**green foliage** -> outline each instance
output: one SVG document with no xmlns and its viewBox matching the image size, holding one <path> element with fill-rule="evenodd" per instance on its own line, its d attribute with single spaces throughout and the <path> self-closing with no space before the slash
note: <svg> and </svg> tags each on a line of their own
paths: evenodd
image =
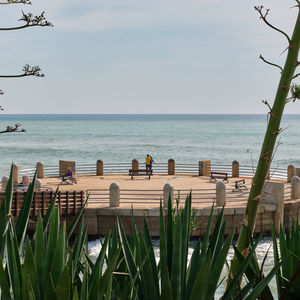
<svg viewBox="0 0 300 300">
<path fill-rule="evenodd" d="M 298 299 L 300 294 L 300 231 L 299 222 L 298 220 L 292 223 L 291 231 L 287 230 L 285 235 L 281 227 L 279 238 L 279 245 L 277 244 L 276 236 L 274 230 L 272 232 L 273 241 L 274 257 L 274 264 L 277 265 L 280 260 L 280 255 L 281 254 L 281 259 L 284 259 L 284 263 L 282 264 L 280 269 L 276 272 L 276 277 L 278 298 L 283 299 Z M 280 254 L 279 253 L 278 246 L 279 246 Z"/>
<path fill-rule="evenodd" d="M 294 102 L 296 99 L 300 99 L 300 85 L 294 84 L 291 87 L 291 93 L 292 97 L 291 97 L 293 100 Z"/>
</svg>

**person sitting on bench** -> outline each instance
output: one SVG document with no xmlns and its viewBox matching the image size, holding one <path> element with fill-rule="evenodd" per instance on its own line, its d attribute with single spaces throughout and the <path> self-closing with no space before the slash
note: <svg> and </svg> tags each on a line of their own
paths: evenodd
<svg viewBox="0 0 300 300">
<path fill-rule="evenodd" d="M 67 172 L 62 175 L 62 181 L 66 181 L 68 178 L 73 185 L 73 183 L 77 184 L 77 183 L 74 172 L 73 171 L 71 167 L 68 167 Z"/>
</svg>

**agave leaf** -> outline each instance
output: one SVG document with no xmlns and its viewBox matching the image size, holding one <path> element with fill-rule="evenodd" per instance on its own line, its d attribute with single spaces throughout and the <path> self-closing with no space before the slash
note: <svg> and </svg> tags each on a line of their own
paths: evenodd
<svg viewBox="0 0 300 300">
<path fill-rule="evenodd" d="M 286 240 L 284 234 L 282 227 L 280 230 L 279 239 L 280 249 L 281 257 L 289 257 L 289 252 L 288 245 L 290 241 L 289 234 L 290 233 L 286 232 Z M 291 263 L 290 258 L 286 263 L 282 265 L 282 276 L 286 278 L 290 278 L 291 274 Z"/>
<path fill-rule="evenodd" d="M 173 300 L 173 296 L 172 291 L 170 279 L 168 270 L 166 269 L 163 273 L 165 277 L 162 282 L 163 282 L 163 284 L 161 290 L 161 300 Z"/>
<path fill-rule="evenodd" d="M 54 254 L 50 272 L 53 280 L 53 284 L 55 288 L 56 288 L 59 279 L 61 275 L 64 271 L 66 262 L 66 239 L 65 226 L 65 222 L 64 222 L 60 230 L 59 235 Z"/>
<path fill-rule="evenodd" d="M 110 260 L 114 255 L 118 248 L 117 230 L 116 225 L 115 224 L 112 232 L 112 236 L 110 240 L 109 246 L 109 250 L 108 254 Z"/>
<path fill-rule="evenodd" d="M 44 295 L 45 284 L 45 280 L 48 276 L 47 277 L 47 272 L 45 272 L 45 247 L 44 242 L 43 231 L 42 220 L 40 212 L 39 211 L 38 218 L 36 228 L 35 236 L 34 251 L 34 259 L 35 259 L 38 276 L 39 285 L 40 291 L 40 295 Z"/>
<path fill-rule="evenodd" d="M 123 226 L 118 215 L 117 216 L 117 223 L 119 235 L 124 255 L 125 261 L 132 279 L 136 288 L 138 287 L 136 286 L 141 286 L 141 282 L 137 271 L 137 267 L 134 260 L 131 250 L 129 246 Z M 143 298 L 140 290 L 138 290 L 139 296 L 139 298 Z"/>
<path fill-rule="evenodd" d="M 112 276 L 111 276 L 109 281 L 107 289 L 105 295 L 104 300 L 111 300 L 112 286 Z"/>
<path fill-rule="evenodd" d="M 182 247 L 182 241 L 181 220 L 181 216 L 177 214 L 176 220 L 174 236 L 173 258 L 172 260 L 171 279 L 171 285 L 173 293 L 173 298 L 174 300 L 178 300 L 180 299 L 181 289 L 181 271 L 182 265 L 181 267 Z"/>
<path fill-rule="evenodd" d="M 258 265 L 257 259 L 255 253 L 254 253 L 250 263 L 248 267 L 245 272 L 245 274 L 247 277 L 249 281 L 255 280 L 256 283 L 258 283 L 263 279 L 265 278 L 264 275 L 261 275 L 260 272 Z M 273 297 L 270 289 L 269 286 L 265 286 L 264 290 L 262 291 L 261 296 L 264 300 L 273 299 Z M 241 252 L 234 246 L 235 254 L 240 263 L 242 264 L 245 259 Z M 253 241 L 251 241 L 251 247 L 253 247 Z"/>
<path fill-rule="evenodd" d="M 88 200 L 88 196 L 86 200 L 83 205 L 83 206 L 76 214 L 72 220 L 68 225 L 66 231 L 67 236 L 67 240 L 69 240 L 79 220 L 84 211 L 86 205 Z"/>
<path fill-rule="evenodd" d="M 22 284 L 21 287 L 21 291 L 22 299 L 29 299 L 27 300 L 35 299 L 35 298 L 32 292 L 32 287 L 31 287 L 29 279 L 25 273 L 22 273 L 22 277 L 21 280 Z"/>
<path fill-rule="evenodd" d="M 73 292 L 73 296 L 72 300 L 79 300 L 79 295 L 78 294 L 77 287 L 75 287 Z M 83 298 L 82 300 L 84 300 Z"/>
<path fill-rule="evenodd" d="M 267 276 L 260 281 L 252 290 L 251 294 L 246 298 L 249 300 L 254 300 L 258 298 L 261 295 L 265 288 L 271 280 L 273 278 L 280 267 L 283 261 L 281 261 L 281 262 L 274 266 Z"/>
<path fill-rule="evenodd" d="M 273 224 L 271 228 L 272 234 L 273 245 L 274 259 L 274 265 L 277 265 L 279 262 L 280 261 L 279 256 L 278 247 L 274 228 Z M 281 296 L 282 279 L 281 278 L 281 269 L 279 268 L 276 274 L 276 282 L 278 298 L 282 297 Z"/>
<path fill-rule="evenodd" d="M 255 279 L 250 280 L 244 287 L 243 287 L 239 293 L 234 299 L 235 300 L 245 299 L 248 294 L 255 284 Z"/>
<path fill-rule="evenodd" d="M 194 283 L 197 277 L 198 269 L 198 261 L 200 253 L 200 241 L 199 239 L 193 251 L 189 265 L 187 273 L 187 281 L 185 291 L 185 299 L 190 299 L 191 294 Z"/>
<path fill-rule="evenodd" d="M 118 262 L 119 257 L 122 249 L 120 247 L 115 253 L 114 255 L 107 266 L 107 267 L 102 277 L 101 278 L 100 297 L 99 297 L 101 300 L 104 295 L 104 292 L 106 296 L 107 294 L 107 289 L 105 292 L 106 287 L 112 284 L 112 276 Z M 110 292 L 111 294 L 111 291 Z"/>
<path fill-rule="evenodd" d="M 21 299 L 21 273 L 20 260 L 18 248 L 17 243 L 16 241 L 13 241 L 17 238 L 12 234 L 14 233 L 12 227 L 11 223 L 9 227 L 8 233 L 6 236 L 6 254 L 7 264 L 6 264 L 10 280 L 13 293 L 15 299 Z"/>
<path fill-rule="evenodd" d="M 24 239 L 26 233 L 28 221 L 29 220 L 30 210 L 34 194 L 34 189 L 36 178 L 36 171 L 33 178 L 33 179 L 29 186 L 25 196 L 24 199 L 20 212 L 18 219 L 17 217 L 16 228 L 16 232 L 19 249 L 22 248 Z"/>
<path fill-rule="evenodd" d="M 191 220 L 191 209 L 192 195 L 190 191 L 190 194 L 186 197 L 185 206 L 185 207 L 182 212 L 182 233 L 181 254 L 182 252 L 181 259 L 181 292 L 183 296 L 185 294 L 186 278 L 186 274 L 188 258 L 188 252 L 190 236 Z"/>
<path fill-rule="evenodd" d="M 88 270 L 88 266 L 89 265 L 85 264 L 83 276 L 82 281 L 80 297 L 81 300 L 88 300 L 88 275 L 89 277 Z"/>
<path fill-rule="evenodd" d="M 95 263 L 92 267 L 92 271 L 91 275 L 89 279 L 89 286 L 91 287 L 93 284 L 93 282 L 97 282 L 97 280 L 93 277 L 99 277 L 100 278 L 101 273 L 104 262 L 105 257 L 107 249 L 109 238 L 110 240 L 110 234 L 106 235 L 105 240 L 102 246 L 99 254 L 97 259 Z"/>
<path fill-rule="evenodd" d="M 99 283 L 101 275 L 102 268 L 104 263 L 106 253 L 108 244 L 110 237 L 108 234 L 105 239 L 104 243 L 101 248 L 101 250 L 99 254 L 95 264 L 93 267 L 92 272 L 89 279 L 89 299 L 97 299 L 99 298 L 100 288 Z"/>
<path fill-rule="evenodd" d="M 255 250 L 262 237 L 262 232 L 257 239 L 255 243 L 251 248 L 248 254 L 241 265 L 240 266 L 239 270 L 236 275 L 230 282 L 223 296 L 222 300 L 227 300 L 231 299 L 234 295 L 236 291 L 236 287 L 243 274 L 249 265 L 251 261 L 252 257 L 255 252 Z M 238 251 L 239 252 L 236 246 L 234 246 L 234 249 L 237 256 Z"/>
<path fill-rule="evenodd" d="M 52 208 L 53 212 L 51 214 L 50 226 L 49 227 L 48 242 L 46 242 L 47 233 L 48 232 L 43 229 L 44 238 L 45 242 L 45 262 L 44 264 L 45 272 L 49 272 L 53 259 L 59 236 L 60 222 L 59 209 L 58 207 L 56 208 Z"/>
<path fill-rule="evenodd" d="M 208 284 L 210 276 L 211 264 L 211 250 L 209 250 L 206 256 L 205 260 L 201 266 L 201 267 L 198 272 L 197 277 L 194 284 L 191 295 L 190 300 L 208 300 L 207 295 Z"/>
<path fill-rule="evenodd" d="M 234 234 L 233 230 L 228 237 L 223 245 L 222 250 L 219 252 L 215 262 L 210 273 L 210 277 L 208 282 L 207 295 L 207 299 L 213 299 L 215 293 L 217 288 L 219 279 L 227 257 L 229 249 L 233 239 Z"/>
<path fill-rule="evenodd" d="M 218 244 L 218 241 L 221 240 L 220 242 L 223 243 L 222 238 L 223 240 L 224 236 L 221 236 L 222 224 L 223 218 L 224 206 L 218 216 L 214 229 L 211 236 L 209 244 L 208 249 L 211 249 L 212 257 L 212 261 L 214 262 L 217 256 L 217 253 L 215 254 Z"/>
<path fill-rule="evenodd" d="M 40 299 L 40 293 L 38 283 L 39 282 L 38 277 L 36 265 L 33 253 L 28 236 L 26 238 L 26 250 L 23 268 L 23 274 L 25 274 L 25 276 L 29 278 L 32 288 L 34 294 L 36 299 Z"/>
<path fill-rule="evenodd" d="M 43 219 L 43 227 L 44 231 L 45 231 L 50 221 L 52 215 L 55 210 L 55 208 L 54 210 L 55 204 L 59 190 L 59 188 L 57 188 L 52 198 L 49 206 L 47 210 L 46 214 Z"/>
<path fill-rule="evenodd" d="M 203 262 L 204 261 L 207 254 L 209 242 L 209 239 L 211 228 L 213 216 L 214 206 L 212 206 L 205 233 L 204 238 L 202 244 L 200 257 L 198 263 L 198 268 L 200 268 Z"/>
<path fill-rule="evenodd" d="M 72 272 L 72 280 L 74 280 L 74 278 L 76 271 L 77 266 L 80 256 L 83 251 L 84 244 L 87 230 L 86 227 L 84 229 L 84 220 L 82 219 L 81 221 L 80 228 L 77 235 L 74 247 L 74 250 L 72 254 L 73 269 Z"/>
<path fill-rule="evenodd" d="M 68 266 L 66 265 L 59 279 L 55 290 L 56 294 L 56 299 L 59 300 L 63 300 L 70 299 L 70 290 L 71 285 L 70 284 L 71 282 L 69 274 Z"/>
<path fill-rule="evenodd" d="M 153 280 L 154 285 L 152 293 L 153 295 L 155 290 L 157 300 L 159 297 L 159 283 L 157 267 L 155 257 L 155 255 L 151 239 L 147 222 L 146 221 L 144 217 L 144 240 L 146 249 L 148 249 L 149 256 L 149 260 L 151 267 L 151 273 Z"/>
<path fill-rule="evenodd" d="M 7 275 L 5 271 L 3 265 L 4 267 L 3 261 L 1 255 L 0 257 L 0 282 L 1 294 L 1 298 L 3 297 L 4 300 L 8 300 L 12 299 L 10 292 L 10 287 Z"/>
<path fill-rule="evenodd" d="M 144 295 L 144 299 L 152 300 L 159 299 L 159 293 L 156 289 L 156 285 L 153 272 L 150 260 L 149 255 L 151 248 L 147 248 L 146 242 L 142 239 L 141 238 L 140 245 L 141 251 L 141 256 L 144 260 L 143 264 L 140 268 L 141 272 L 143 295 Z"/>
<path fill-rule="evenodd" d="M 3 256 L 5 248 L 6 238 L 4 237 L 5 233 L 7 230 L 10 218 L 9 215 L 11 212 L 11 205 L 13 193 L 13 183 L 12 179 L 13 167 L 11 166 L 10 174 L 6 189 L 5 195 L 3 200 L 0 206 L 0 220 L 1 218 L 0 227 L 0 254 Z"/>
<path fill-rule="evenodd" d="M 139 239 L 137 230 L 136 225 L 134 220 L 133 209 L 131 209 L 131 222 L 133 234 L 132 233 L 131 247 L 132 252 L 135 259 L 136 264 L 139 265 L 141 262 L 141 256 L 140 252 Z"/>
<path fill-rule="evenodd" d="M 48 273 L 47 278 L 45 289 L 45 294 L 44 299 L 47 300 L 51 300 L 56 299 L 56 295 L 54 287 L 53 282 L 51 275 L 51 273 Z"/>
</svg>

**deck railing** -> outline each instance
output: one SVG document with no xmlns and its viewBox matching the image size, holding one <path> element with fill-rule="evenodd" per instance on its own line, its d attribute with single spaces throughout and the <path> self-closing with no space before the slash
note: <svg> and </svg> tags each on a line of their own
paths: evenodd
<svg viewBox="0 0 300 300">
<path fill-rule="evenodd" d="M 132 163 L 103 163 L 103 174 L 128 174 L 128 170 L 132 168 Z M 199 175 L 199 163 L 175 163 L 175 175 Z M 97 175 L 97 168 L 96 164 L 76 164 L 76 171 L 75 169 L 77 175 Z M 272 167 L 270 170 L 270 178 L 274 179 L 287 180 L 287 169 L 280 167 Z M 239 171 L 240 177 L 253 177 L 255 170 L 255 166 L 239 165 Z M 232 174 L 232 165 L 228 164 L 227 165 L 215 164 L 211 164 L 211 171 L 220 172 L 226 172 L 230 177 Z M 168 163 L 158 162 L 153 165 L 153 174 L 168 174 Z M 44 177 L 59 177 L 59 166 L 44 166 Z M 35 172 L 35 168 L 28 168 L 24 169 L 20 169 L 19 174 L 21 177 L 25 175 L 32 178 Z M 144 164 L 140 164 L 140 165 L 144 167 Z"/>
<path fill-rule="evenodd" d="M 83 206 L 85 199 L 85 191 L 59 191 L 56 201 L 56 204 L 58 204 L 60 209 L 60 216 L 68 216 L 75 215 Z M 30 215 L 34 217 L 38 216 L 39 210 L 44 217 L 54 195 L 54 191 L 42 191 L 40 192 L 34 192 L 33 200 L 30 211 Z M 13 194 L 11 209 L 12 215 L 18 217 L 23 203 L 26 192 L 20 191 L 15 191 Z M 6 193 L 0 192 L 0 202 L 2 202 Z"/>
</svg>

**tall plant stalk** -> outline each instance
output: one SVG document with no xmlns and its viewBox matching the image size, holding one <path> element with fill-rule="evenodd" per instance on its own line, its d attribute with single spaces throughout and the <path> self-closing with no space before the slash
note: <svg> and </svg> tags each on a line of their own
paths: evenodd
<svg viewBox="0 0 300 300">
<path fill-rule="evenodd" d="M 258 207 L 262 198 L 262 192 L 272 159 L 275 145 L 278 134 L 283 130 L 280 127 L 281 120 L 291 85 L 291 81 L 300 75 L 300 74 L 294 75 L 296 69 L 299 65 L 298 56 L 299 56 L 300 38 L 300 1 L 296 0 L 298 9 L 298 14 L 292 37 L 291 39 L 287 34 L 269 23 L 266 18 L 268 14 L 269 10 L 264 13 L 262 11 L 263 7 L 258 7 L 254 8 L 259 12 L 261 18 L 268 26 L 281 33 L 287 38 L 288 42 L 286 63 L 283 68 L 277 65 L 268 62 L 261 56 L 260 58 L 266 62 L 281 69 L 281 76 L 272 108 L 265 100 L 264 102 L 270 109 L 269 115 L 270 115 L 268 124 L 258 163 L 249 195 L 247 206 L 238 240 L 237 247 L 242 253 L 246 253 L 245 249 L 247 249 L 249 242 L 249 235 L 253 234 Z M 237 270 L 239 263 L 235 257 L 232 267 L 232 272 L 234 276 L 237 272 Z"/>
</svg>

